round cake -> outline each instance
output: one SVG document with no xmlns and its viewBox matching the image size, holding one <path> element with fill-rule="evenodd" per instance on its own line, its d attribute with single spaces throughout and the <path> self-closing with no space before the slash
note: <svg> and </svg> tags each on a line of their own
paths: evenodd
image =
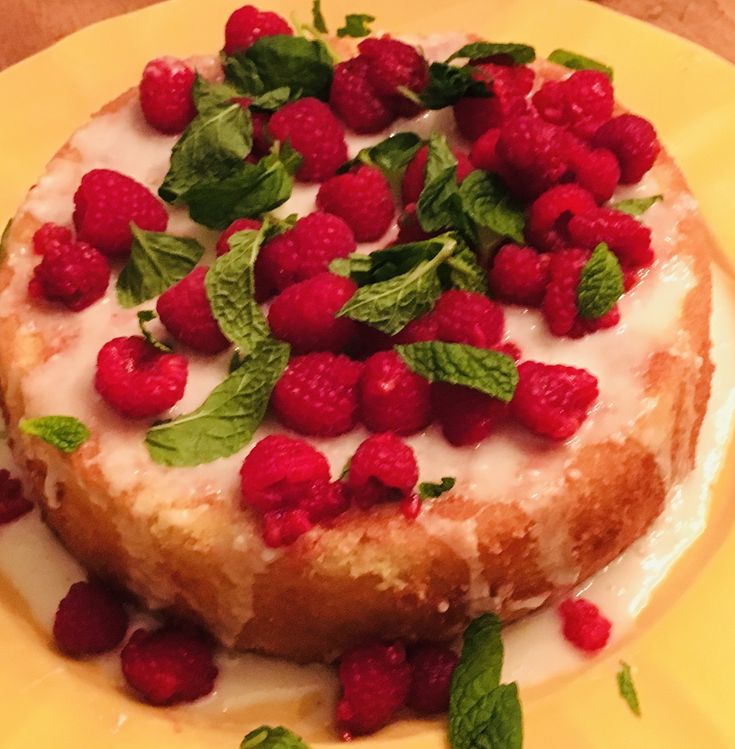
<svg viewBox="0 0 735 749">
<path fill-rule="evenodd" d="M 13 454 L 49 525 L 88 570 L 131 591 L 149 606 L 197 620 L 227 646 L 308 661 L 333 659 L 350 647 L 372 639 L 446 642 L 481 612 L 494 612 L 507 622 L 554 600 L 610 562 L 644 532 L 662 510 L 669 489 L 690 471 L 709 392 L 710 236 L 679 170 L 652 135 L 648 143 L 618 105 L 605 111 L 607 73 L 530 60 L 522 45 L 490 45 L 454 33 L 398 41 L 382 37 L 337 45 L 343 57 L 325 91 L 306 97 L 311 82 L 241 95 L 245 56 L 265 81 L 270 57 L 224 49 L 229 56 L 158 62 L 138 87 L 115 99 L 70 138 L 29 193 L 4 238 L 0 272 L 0 394 Z M 266 383 L 266 416 L 230 414 L 231 428 L 187 417 L 277 338 L 292 345 L 273 382 Z M 339 511 L 315 515 L 283 487 L 293 479 L 305 442 L 327 459 L 331 475 L 319 491 L 339 491 Z M 432 410 L 406 427 L 380 411 L 388 384 L 375 374 L 381 363 L 422 379 Z M 442 255 L 454 260 L 432 276 L 437 290 L 411 296 L 412 313 L 396 301 L 388 323 L 376 312 L 375 289 Z M 152 413 L 110 373 L 126 339 L 162 378 L 144 398 L 163 405 Z M 23 421 L 53 415 L 73 416 L 90 430 L 83 444 L 66 453 L 22 427 Z M 233 113 L 233 102 L 252 128 L 245 171 L 220 156 L 228 147 L 205 127 Z M 150 246 L 161 233 L 198 241 L 205 251 L 175 277 L 158 268 Z M 238 275 L 233 298 L 217 301 L 213 272 L 258 240 L 262 245 L 250 284 Z M 269 158 L 296 180 L 265 212 L 247 205 L 260 188 L 249 177 Z M 403 475 L 393 483 L 370 475 L 359 487 L 353 455 L 374 434 L 385 438 L 379 458 Z M 335 286 L 351 282 L 339 318 L 330 313 L 329 341 L 308 336 L 323 300 L 313 278 Z M 157 97 L 156 76 L 176 78 L 196 94 L 178 126 Z M 363 257 L 392 245 L 394 266 L 362 264 L 349 249 L 313 258 L 346 225 Z M 127 216 L 140 227 L 111 237 L 106 217 L 133 203 L 140 185 L 151 194 Z M 481 386 L 437 364 L 440 356 L 477 356 Z M 473 209 L 464 204 L 472 180 L 504 194 Z M 399 159 L 374 148 L 396 133 L 415 133 Z M 401 57 L 403 47 L 414 47 L 414 78 L 379 62 Z M 318 358 L 323 385 L 317 406 L 303 394 Z M 209 299 L 208 318 L 192 322 L 200 308 L 179 311 L 183 299 Z M 253 345 L 255 301 L 272 328 Z M 460 94 L 440 85 L 449 68 L 463 72 Z M 158 438 L 188 420 L 187 445 Z M 399 462 L 404 445 L 415 458 L 422 497 L 409 468 Z M 242 173 L 242 209 L 227 190 Z M 61 244 L 86 259 L 63 265 Z M 408 390 L 397 398 L 404 414 L 417 396 Z M 164 298 L 187 278 L 169 313 Z M 176 159 L 186 159 L 198 176 L 176 171 Z M 376 205 L 383 185 L 390 187 L 391 205 Z M 435 195 L 448 154 L 451 177 Z M 585 287 L 599 308 L 583 313 Z M 233 218 L 248 218 L 225 237 L 220 234 Z M 491 309 L 497 336 L 487 335 L 486 309 Z M 110 170 L 139 183 L 121 188 Z M 381 184 L 358 182 L 365 170 Z M 273 475 L 273 462 L 293 448 Z M 586 384 L 583 398 L 569 382 Z M 285 255 L 299 267 L 284 271 Z"/>
</svg>

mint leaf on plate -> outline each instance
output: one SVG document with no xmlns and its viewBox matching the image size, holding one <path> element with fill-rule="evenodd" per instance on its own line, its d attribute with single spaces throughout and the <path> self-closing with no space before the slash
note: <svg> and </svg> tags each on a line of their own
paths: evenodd
<svg viewBox="0 0 735 749">
<path fill-rule="evenodd" d="M 300 737 L 282 726 L 274 727 L 264 725 L 255 729 L 247 734 L 242 741 L 239 749 L 310 749 Z"/>
<path fill-rule="evenodd" d="M 449 284 L 450 288 L 487 294 L 488 290 L 487 281 L 487 274 L 478 261 L 475 253 L 468 246 L 463 246 L 444 262 L 449 271 Z"/>
<path fill-rule="evenodd" d="M 475 60 L 499 56 L 510 58 L 514 64 L 526 64 L 534 61 L 536 57 L 535 49 L 528 45 L 516 43 L 495 43 L 480 41 L 465 45 L 447 58 L 447 63 L 457 59 Z"/>
<path fill-rule="evenodd" d="M 137 313 L 137 316 L 140 330 L 142 335 L 148 343 L 158 350 L 165 353 L 169 353 L 173 350 L 171 347 L 155 338 L 151 332 L 146 327 L 146 323 L 151 321 L 157 318 L 157 314 L 152 310 L 142 310 Z"/>
<path fill-rule="evenodd" d="M 473 170 L 462 182 L 458 189 L 464 211 L 477 225 L 488 228 L 501 237 L 510 237 L 513 241 L 524 244 L 525 215 L 522 207 L 511 196 L 501 179 L 496 175 L 480 170 Z"/>
<path fill-rule="evenodd" d="M 421 147 L 423 142 L 419 136 L 413 132 L 403 131 L 392 135 L 373 146 L 361 149 L 355 157 L 340 167 L 338 173 L 344 173 L 357 163 L 361 163 L 378 167 L 390 182 L 399 176 Z"/>
<path fill-rule="evenodd" d="M 255 96 L 264 93 L 265 88 L 256 68 L 255 64 L 242 53 L 235 55 L 229 55 L 221 53 L 222 64 L 225 74 L 225 81 L 249 96 Z"/>
<path fill-rule="evenodd" d="M 457 227 L 458 214 L 463 212 L 456 179 L 457 171 L 457 160 L 444 135 L 432 133 L 429 141 L 424 185 L 417 202 L 416 211 L 419 222 L 425 232 L 435 232 L 448 227 Z"/>
<path fill-rule="evenodd" d="M 159 295 L 190 273 L 202 257 L 204 249 L 198 241 L 192 238 L 176 237 L 165 233 L 144 231 L 131 222 L 131 229 L 133 237 L 129 259 L 119 275 L 117 283 L 117 299 L 121 306 L 127 308 L 133 307 Z"/>
<path fill-rule="evenodd" d="M 403 93 L 410 98 L 416 97 L 421 104 L 429 109 L 436 110 L 451 106 L 463 97 L 488 97 L 489 94 L 483 82 L 475 80 L 471 75 L 472 69 L 468 66 L 460 67 L 446 63 L 434 62 L 429 65 L 429 80 L 427 86 L 417 97 L 404 90 Z"/>
<path fill-rule="evenodd" d="M 643 198 L 635 198 L 623 200 L 617 203 L 613 203 L 611 207 L 615 209 L 636 217 L 643 214 L 653 205 L 657 202 L 662 201 L 664 196 L 660 194 L 655 195 Z"/>
<path fill-rule="evenodd" d="M 227 82 L 215 83 L 207 80 L 197 73 L 192 89 L 192 96 L 197 110 L 200 115 L 216 108 L 229 105 L 232 99 L 247 96 L 242 90 Z"/>
<path fill-rule="evenodd" d="M 369 35 L 371 31 L 369 24 L 375 21 L 375 17 L 368 14 L 348 14 L 345 19 L 345 25 L 337 29 L 337 36 L 341 38 L 346 37 L 361 38 Z"/>
<path fill-rule="evenodd" d="M 621 669 L 616 675 L 619 693 L 630 709 L 632 713 L 638 717 L 641 717 L 641 712 L 639 700 L 632 676 L 631 667 L 623 661 L 620 661 Z"/>
<path fill-rule="evenodd" d="M 601 72 L 605 74 L 612 80 L 613 76 L 613 70 L 610 66 L 575 52 L 563 49 L 555 49 L 548 57 L 549 61 L 574 70 L 593 70 Z"/>
<path fill-rule="evenodd" d="M 577 301 L 580 316 L 589 319 L 597 319 L 611 310 L 624 291 L 623 273 L 616 255 L 610 251 L 605 243 L 600 243 L 594 250 L 590 258 L 582 269 L 577 290 Z"/>
<path fill-rule="evenodd" d="M 74 417 L 61 415 L 52 415 L 29 419 L 20 420 L 19 427 L 22 432 L 38 437 L 44 441 L 65 453 L 71 453 L 77 450 L 90 436 L 90 431 L 81 421 Z"/>
<path fill-rule="evenodd" d="M 454 487 L 456 479 L 452 477 L 442 477 L 439 482 L 421 482 L 418 487 L 419 493 L 419 498 L 423 501 L 429 499 L 437 498 Z"/>
</svg>

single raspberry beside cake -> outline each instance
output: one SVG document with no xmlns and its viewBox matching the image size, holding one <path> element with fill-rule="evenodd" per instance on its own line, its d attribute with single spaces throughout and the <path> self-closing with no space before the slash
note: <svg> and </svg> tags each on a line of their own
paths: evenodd
<svg viewBox="0 0 735 749">
<path fill-rule="evenodd" d="M 599 608 L 584 598 L 573 599 L 568 598 L 559 605 L 559 613 L 562 619 L 564 637 L 574 646 L 584 651 L 592 653 L 601 649 L 607 644 L 613 624 L 601 614 Z"/>
<path fill-rule="evenodd" d="M 251 5 L 245 5 L 233 12 L 229 17 L 225 26 L 225 39 L 224 50 L 227 54 L 231 54 L 248 49 L 258 39 L 265 36 L 284 35 L 292 35 L 293 31 L 285 19 L 276 13 L 269 11 L 262 11 Z"/>
<path fill-rule="evenodd" d="M 182 132 L 197 114 L 191 90 L 196 77 L 196 72 L 182 61 L 172 57 L 164 57 L 152 60 L 145 66 L 139 86 L 139 94 L 141 107 L 144 117 L 149 124 L 162 133 L 173 134 Z"/>
</svg>

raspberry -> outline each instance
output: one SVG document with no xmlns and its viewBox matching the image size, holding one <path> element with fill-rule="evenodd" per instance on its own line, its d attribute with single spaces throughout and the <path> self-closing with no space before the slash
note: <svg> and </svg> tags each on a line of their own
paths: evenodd
<svg viewBox="0 0 735 749">
<path fill-rule="evenodd" d="M 273 138 L 282 142 L 288 141 L 294 149 L 302 155 L 303 161 L 296 173 L 297 180 L 308 182 L 320 182 L 334 175 L 336 171 L 347 159 L 347 149 L 343 127 L 327 105 L 315 98 L 307 97 L 284 105 L 271 116 L 268 126 L 268 131 Z"/>
<path fill-rule="evenodd" d="M 336 353 L 342 350 L 357 330 L 357 323 L 346 317 L 335 317 L 337 313 L 356 291 L 357 285 L 350 279 L 328 273 L 323 273 L 288 287 L 272 301 L 268 314 L 268 320 L 272 332 L 275 337 L 291 344 L 293 352 L 299 354 L 315 351 L 332 351 Z"/>
<path fill-rule="evenodd" d="M 360 383 L 360 401 L 362 420 L 369 429 L 374 432 L 390 431 L 403 435 L 413 434 L 428 425 L 431 420 L 430 386 L 426 380 L 410 370 L 395 350 L 375 353 L 366 361 Z"/>
<path fill-rule="evenodd" d="M 568 230 L 572 242 L 582 247 L 593 249 L 601 242 L 605 242 L 611 251 L 615 253 L 624 271 L 648 265 L 653 261 L 654 255 L 651 245 L 651 230 L 633 217 L 620 211 L 608 208 L 598 208 L 592 211 L 574 217 L 569 221 Z"/>
<path fill-rule="evenodd" d="M 585 138 L 591 137 L 600 126 L 612 117 L 614 105 L 613 87 L 608 76 L 599 71 L 583 70 L 574 73 L 564 80 L 547 82 L 533 95 L 532 102 L 536 109 L 544 119 L 556 125 L 568 126 L 575 134 Z"/>
<path fill-rule="evenodd" d="M 193 701 L 212 692 L 218 671 L 213 658 L 213 647 L 208 638 L 198 632 L 178 630 L 168 627 L 156 630 L 139 629 L 134 632 L 121 652 L 122 671 L 127 683 L 149 703 L 155 705 L 168 705 Z"/>
<path fill-rule="evenodd" d="M 558 610 L 563 622 L 563 635 L 572 645 L 586 652 L 594 652 L 603 648 L 608 642 L 612 626 L 611 622 L 601 614 L 597 606 L 583 598 L 574 599 L 568 598 L 561 603 Z"/>
<path fill-rule="evenodd" d="M 95 378 L 95 388 L 105 401 L 122 416 L 134 419 L 152 417 L 170 408 L 183 396 L 187 378 L 187 359 L 179 355 L 162 353 L 139 336 L 115 338 L 105 344 L 98 354 Z"/>
<path fill-rule="evenodd" d="M 494 172 L 498 172 L 501 168 L 497 153 L 497 145 L 501 132 L 500 128 L 492 128 L 487 130 L 473 143 L 470 155 L 470 159 L 472 163 L 476 168 Z"/>
<path fill-rule="evenodd" d="M 392 244 L 401 244 L 422 241 L 436 235 L 424 231 L 419 222 L 416 212 L 416 203 L 410 203 L 405 206 L 405 210 L 400 216 L 398 220 L 398 233 L 395 240 Z"/>
<path fill-rule="evenodd" d="M 263 301 L 273 294 L 286 288 L 291 285 L 327 271 L 329 263 L 337 257 L 345 257 L 356 249 L 355 239 L 351 229 L 341 218 L 324 212 L 314 212 L 298 220 L 293 228 L 276 237 L 263 246 L 256 261 L 255 270 L 256 288 L 258 300 Z"/>
<path fill-rule="evenodd" d="M 391 431 L 369 437 L 360 444 L 351 460 L 348 478 L 348 485 L 356 504 L 362 509 L 367 509 L 374 504 L 391 501 L 399 501 L 410 495 L 418 479 L 418 469 L 413 450 Z"/>
<path fill-rule="evenodd" d="M 438 338 L 443 341 L 461 343 L 483 348 L 490 348 L 499 341 L 503 334 L 504 324 L 504 316 L 502 308 L 482 294 L 468 291 L 451 290 L 443 293 L 437 302 L 432 313 L 437 325 Z"/>
<path fill-rule="evenodd" d="M 289 509 L 267 512 L 263 517 L 263 538 L 267 546 L 274 548 L 291 545 L 302 535 L 310 530 L 313 526 L 306 511 L 298 508 Z"/>
<path fill-rule="evenodd" d="M 428 158 L 428 146 L 422 146 L 417 152 L 407 167 L 403 179 L 401 187 L 401 195 L 404 206 L 418 201 L 420 194 L 424 187 L 426 170 Z M 466 154 L 453 148 L 453 153 L 457 160 L 457 167 L 456 182 L 461 183 L 473 170 L 473 166 Z"/>
<path fill-rule="evenodd" d="M 168 221 L 168 215 L 164 207 L 148 189 L 128 176 L 109 169 L 94 169 L 84 175 L 74 197 L 73 219 L 79 239 L 90 243 L 101 252 L 107 255 L 120 255 L 129 253 L 132 240 L 129 224 L 133 222 L 141 229 L 152 231 L 165 231 Z"/>
<path fill-rule="evenodd" d="M 538 253 L 530 247 L 523 247 L 513 244 L 506 244 L 496 253 L 488 277 L 489 285 L 493 295 L 505 303 L 536 306 L 541 304 L 549 277 L 549 256 Z"/>
<path fill-rule="evenodd" d="M 262 225 L 261 221 L 254 219 L 241 218 L 234 221 L 222 232 L 217 241 L 216 246 L 216 253 L 218 257 L 226 253 L 230 250 L 229 241 L 230 237 L 241 231 L 250 230 L 259 230 Z"/>
<path fill-rule="evenodd" d="M 498 127 L 508 118 L 524 114 L 528 108 L 526 97 L 533 85 L 534 73 L 530 68 L 523 66 L 512 66 L 497 64 L 490 62 L 482 62 L 473 66 L 472 74 L 475 79 L 484 82 L 487 89 L 492 95 L 488 98 L 476 97 L 466 97 L 457 101 L 453 108 L 455 118 L 460 132 L 466 139 L 474 141 L 489 129 Z"/>
<path fill-rule="evenodd" d="M 653 165 L 661 149 L 656 132 L 652 124 L 644 118 L 631 114 L 623 114 L 609 120 L 597 130 L 592 139 L 593 146 L 609 149 L 614 153 L 620 163 L 621 173 L 620 181 L 624 184 L 633 184 L 638 182 Z"/>
<path fill-rule="evenodd" d="M 349 508 L 349 500 L 346 494 L 345 485 L 341 481 L 331 482 L 321 480 L 312 482 L 299 502 L 299 507 L 307 513 L 310 521 L 314 523 L 321 523 L 333 519 Z"/>
<path fill-rule="evenodd" d="M 34 252 L 39 255 L 43 255 L 51 248 L 55 248 L 73 243 L 73 235 L 70 229 L 53 223 L 45 223 L 33 234 L 32 243 Z"/>
<path fill-rule="evenodd" d="M 391 349 L 394 345 L 428 341 L 437 339 L 437 324 L 432 315 L 428 313 L 410 322 L 397 334 L 390 336 L 366 324 L 358 324 L 358 336 L 356 349 L 361 357 L 367 357 L 377 352 Z"/>
<path fill-rule="evenodd" d="M 588 415 L 588 411 L 598 396 L 597 379 L 586 370 L 560 365 L 549 365 L 532 361 L 526 361 L 519 365 L 519 382 L 511 406 L 512 413 L 528 428 L 537 434 L 559 440 L 563 440 L 572 436 L 579 428 Z"/>
<path fill-rule="evenodd" d="M 9 523 L 21 517 L 33 509 L 33 504 L 25 498 L 21 482 L 17 479 L 12 477 L 10 473 L 7 469 L 0 469 L 0 525 Z"/>
<path fill-rule="evenodd" d="M 406 701 L 411 681 L 411 668 L 407 662 L 404 648 L 399 642 L 391 645 L 373 644 L 354 649 L 344 654 L 340 660 L 339 677 L 342 688 L 342 695 L 336 707 L 336 719 L 343 739 L 348 740 L 354 735 L 373 733 L 387 724 L 395 713 Z"/>
<path fill-rule="evenodd" d="M 551 188 L 539 196 L 530 206 L 525 233 L 528 241 L 534 246 L 544 250 L 560 250 L 569 245 L 568 224 L 574 216 L 596 210 L 597 206 L 591 193 L 576 184 L 564 184 Z"/>
<path fill-rule="evenodd" d="M 53 634 L 59 649 L 72 656 L 82 656 L 99 654 L 114 650 L 122 641 L 128 629 L 128 615 L 121 602 L 106 589 L 97 583 L 87 582 L 77 582 L 72 585 L 66 595 L 61 601 L 56 612 L 53 628 Z"/>
<path fill-rule="evenodd" d="M 364 165 L 350 172 L 332 177 L 321 185 L 317 197 L 317 204 L 319 208 L 342 218 L 351 228 L 358 243 L 378 240 L 388 229 L 394 217 L 395 208 L 390 187 L 382 172 L 376 168 Z"/>
<path fill-rule="evenodd" d="M 463 386 L 440 382 L 432 384 L 431 396 L 434 413 L 441 425 L 443 434 L 447 441 L 456 446 L 474 445 L 484 440 L 492 432 L 504 415 L 506 409 L 501 402 L 479 391 Z"/>
<path fill-rule="evenodd" d="M 370 61 L 361 55 L 335 65 L 329 100 L 331 106 L 348 127 L 357 133 L 377 133 L 389 126 L 397 116 L 386 100 L 379 96 L 369 79 Z"/>
<path fill-rule="evenodd" d="M 192 94 L 192 88 L 197 74 L 181 60 L 171 57 L 153 59 L 145 66 L 139 86 L 139 93 L 141 108 L 146 121 L 153 127 L 162 133 L 173 134 L 182 132 L 197 114 Z"/>
<path fill-rule="evenodd" d="M 231 345 L 222 333 L 213 315 L 205 286 L 205 278 L 209 269 L 205 266 L 198 266 L 183 279 L 164 292 L 157 301 L 156 309 L 162 323 L 175 339 L 196 351 L 207 354 L 215 354 L 223 351 Z"/>
<path fill-rule="evenodd" d="M 293 357 L 274 389 L 272 403 L 279 420 L 286 426 L 302 434 L 325 436 L 335 436 L 346 432 L 353 428 L 357 420 L 358 403 L 357 386 L 364 365 L 345 356 L 322 352 Z"/>
<path fill-rule="evenodd" d="M 258 39 L 265 36 L 284 35 L 292 35 L 293 31 L 284 18 L 274 12 L 262 11 L 251 5 L 246 5 L 232 12 L 227 21 L 225 27 L 225 38 L 224 51 L 230 55 L 247 49 Z"/>
<path fill-rule="evenodd" d="M 591 149 L 580 142 L 574 145 L 570 144 L 568 152 L 569 165 L 579 185 L 590 192 L 598 203 L 603 203 L 611 198 L 620 180 L 620 169 L 617 159 L 611 151 L 603 148 Z"/>
<path fill-rule="evenodd" d="M 29 285 L 29 296 L 60 303 L 72 311 L 79 311 L 88 307 L 104 296 L 109 283 L 110 271 L 107 258 L 86 242 L 72 241 L 62 243 L 57 240 L 44 242 L 45 252 L 40 263 L 35 267 Z"/>
<path fill-rule="evenodd" d="M 458 658 L 457 654 L 447 647 L 436 645 L 425 645 L 414 649 L 410 654 L 409 661 L 412 668 L 412 679 L 407 701 L 408 706 L 421 713 L 431 714 L 444 712 L 448 709 L 451 680 Z"/>
</svg>

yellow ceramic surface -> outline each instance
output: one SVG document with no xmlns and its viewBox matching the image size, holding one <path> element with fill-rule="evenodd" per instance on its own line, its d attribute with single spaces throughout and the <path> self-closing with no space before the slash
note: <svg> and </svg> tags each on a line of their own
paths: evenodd
<svg viewBox="0 0 735 749">
<path fill-rule="evenodd" d="M 592 660 L 581 672 L 523 693 L 527 749 L 636 747 L 678 749 L 735 747 L 735 714 L 732 681 L 735 658 L 733 574 L 735 567 L 735 537 L 732 520 L 732 469 L 721 476 L 708 530 L 678 566 L 643 615 L 636 631 L 614 650 Z M 723 249 L 735 256 L 735 68 L 707 51 L 654 28 L 579 0 L 477 0 L 426 2 L 384 0 L 325 0 L 326 13 L 333 26 L 347 12 L 368 11 L 378 17 L 377 27 L 395 32 L 471 31 L 493 40 L 529 42 L 543 55 L 558 47 L 573 49 L 613 65 L 618 98 L 632 109 L 651 119 L 688 178 Z M 183 56 L 219 49 L 224 22 L 238 0 L 175 0 L 93 26 L 0 74 L 0 173 L 0 218 L 10 217 L 52 154 L 90 114 L 127 87 L 135 84 L 147 59 L 167 53 Z M 255 714 L 208 722 L 182 710 L 162 710 L 140 705 L 113 687 L 107 677 L 90 664 L 67 661 L 55 653 L 29 619 L 18 596 L 0 581 L 0 748 L 5 749 L 147 749 L 236 749 L 243 734 L 262 722 L 283 722 L 306 705 L 271 705 Z M 375 737 L 357 743 L 367 748 L 436 749 L 445 746 L 443 723 L 413 721 L 396 724 Z M 620 657 L 633 664 L 644 716 L 637 720 L 617 695 L 615 675 Z M 309 16 L 308 2 L 271 1 L 273 9 Z"/>
</svg>

